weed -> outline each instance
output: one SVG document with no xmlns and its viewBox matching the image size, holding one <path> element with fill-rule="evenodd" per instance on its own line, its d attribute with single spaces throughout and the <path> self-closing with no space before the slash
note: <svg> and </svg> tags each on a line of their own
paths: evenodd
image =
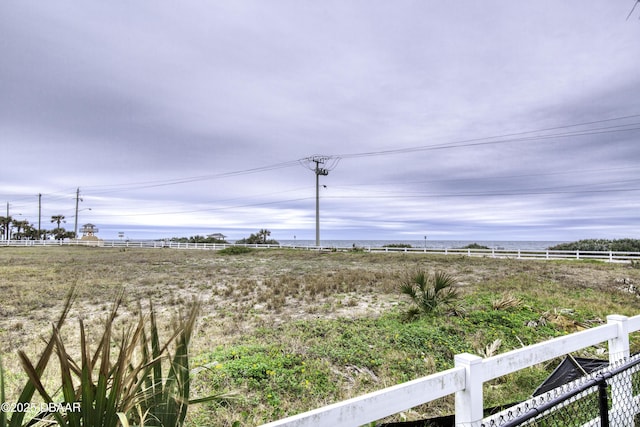
<svg viewBox="0 0 640 427">
<path fill-rule="evenodd" d="M 503 310 L 511 308 L 518 307 L 522 304 L 522 299 L 513 296 L 509 291 L 501 296 L 501 298 L 497 299 L 492 302 L 492 308 L 495 310 Z"/>
</svg>

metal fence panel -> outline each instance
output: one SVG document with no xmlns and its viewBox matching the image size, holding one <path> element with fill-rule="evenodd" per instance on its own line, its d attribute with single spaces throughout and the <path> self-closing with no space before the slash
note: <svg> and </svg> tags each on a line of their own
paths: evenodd
<svg viewBox="0 0 640 427">
<path fill-rule="evenodd" d="M 640 410 L 640 354 L 613 366 L 609 366 L 595 373 L 588 375 L 524 402 L 483 420 L 481 427 L 508 427 L 525 426 L 548 427 L 567 427 L 604 426 L 625 427 L 638 425 Z"/>
</svg>

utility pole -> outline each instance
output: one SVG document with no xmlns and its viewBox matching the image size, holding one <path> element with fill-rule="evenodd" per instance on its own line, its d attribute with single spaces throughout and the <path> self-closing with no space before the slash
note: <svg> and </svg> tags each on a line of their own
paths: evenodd
<svg viewBox="0 0 640 427">
<path fill-rule="evenodd" d="M 323 168 L 318 167 L 320 164 L 324 164 L 324 161 L 319 158 L 315 158 L 311 160 L 316 164 L 314 172 L 316 176 L 316 222 L 315 245 L 320 247 L 320 234 L 319 217 L 320 219 L 319 212 L 319 176 L 328 176 L 328 170 Z"/>
<path fill-rule="evenodd" d="M 316 218 L 315 246 L 320 246 L 320 231 L 319 198 L 319 177 L 328 175 L 329 171 L 333 169 L 337 164 L 339 160 L 339 157 L 329 156 L 316 155 L 300 160 L 300 162 L 315 173 L 316 179 L 316 210 L 315 214 Z"/>
<path fill-rule="evenodd" d="M 83 200 L 79 197 L 80 193 L 79 186 L 77 189 L 76 196 L 75 215 L 74 235 L 74 239 L 78 239 L 77 238 L 78 221 L 79 201 Z"/>
<path fill-rule="evenodd" d="M 10 231 L 9 224 L 10 220 L 9 211 L 9 202 L 7 202 L 6 205 L 6 215 L 5 234 L 5 238 L 8 242 L 10 238 Z"/>
<path fill-rule="evenodd" d="M 42 195 L 40 192 L 38 195 L 38 239 L 41 240 L 42 240 L 41 224 L 41 201 Z"/>
</svg>

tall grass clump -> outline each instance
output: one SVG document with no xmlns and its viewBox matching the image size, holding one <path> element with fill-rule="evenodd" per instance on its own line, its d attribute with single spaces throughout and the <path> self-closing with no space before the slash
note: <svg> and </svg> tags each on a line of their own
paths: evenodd
<svg viewBox="0 0 640 427">
<path fill-rule="evenodd" d="M 101 335 L 93 349 L 90 344 L 83 321 L 79 320 L 80 335 L 78 352 L 81 356 L 74 358 L 60 331 L 74 299 L 72 292 L 68 297 L 62 314 L 56 324 L 52 326 L 52 332 L 38 361 L 34 364 L 22 350 L 17 353 L 28 379 L 17 402 L 31 403 L 36 392 L 48 407 L 25 424 L 25 412 L 14 412 L 9 420 L 5 412 L 0 415 L 0 427 L 17 427 L 25 425 L 56 425 L 68 427 L 95 427 L 139 426 L 176 427 L 183 426 L 189 404 L 223 399 L 225 395 L 219 394 L 199 399 L 190 399 L 189 344 L 199 309 L 199 303 L 193 302 L 185 316 L 179 316 L 174 320 L 171 334 L 165 342 L 161 341 L 153 307 L 149 308 L 149 316 L 143 315 L 140 307 L 138 320 L 118 333 L 114 327 L 114 320 L 123 301 L 123 292 L 119 295 L 104 323 Z M 53 390 L 45 386 L 41 376 L 52 360 L 57 360 L 60 379 Z M 4 389 L 0 374 L 0 398 L 5 402 Z"/>
</svg>

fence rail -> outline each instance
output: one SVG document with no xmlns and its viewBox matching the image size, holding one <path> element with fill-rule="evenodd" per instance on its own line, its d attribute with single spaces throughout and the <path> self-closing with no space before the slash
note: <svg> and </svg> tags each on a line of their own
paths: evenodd
<svg viewBox="0 0 640 427">
<path fill-rule="evenodd" d="M 455 425 L 463 427 L 480 427 L 484 425 L 483 388 L 485 382 L 603 342 L 608 342 L 610 364 L 615 365 L 629 358 L 629 334 L 640 329 L 640 315 L 631 318 L 618 315 L 611 315 L 607 317 L 608 323 L 591 329 L 564 336 L 488 358 L 484 358 L 466 353 L 456 355 L 454 368 L 412 381 L 263 425 L 263 427 L 357 426 L 366 424 L 428 402 L 450 395 L 455 395 Z M 611 403 L 610 413 L 618 413 L 626 402 L 637 400 L 631 387 L 620 387 L 615 391 L 617 398 Z M 629 414 L 632 418 L 637 412 Z"/>
<path fill-rule="evenodd" d="M 640 252 L 604 251 L 554 250 L 494 249 L 427 248 L 362 247 L 311 246 L 301 245 L 253 244 L 190 243 L 176 242 L 171 241 L 127 240 L 106 240 L 94 241 L 72 240 L 57 241 L 53 240 L 5 240 L 0 242 L 0 246 L 26 247 L 43 246 L 92 246 L 119 248 L 160 248 L 218 250 L 227 248 L 231 246 L 241 246 L 262 249 L 280 248 L 316 251 L 350 251 L 357 250 L 375 253 L 437 254 L 476 257 L 507 258 L 515 259 L 580 260 L 599 260 L 609 262 L 640 262 Z"/>
</svg>

